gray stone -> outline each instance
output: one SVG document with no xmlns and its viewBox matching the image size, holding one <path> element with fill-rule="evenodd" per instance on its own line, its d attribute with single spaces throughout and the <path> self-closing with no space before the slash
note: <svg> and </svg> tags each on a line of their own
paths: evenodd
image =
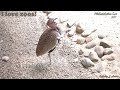
<svg viewBox="0 0 120 90">
<path fill-rule="evenodd" d="M 91 51 L 89 55 L 89 59 L 92 61 L 95 61 L 96 62 L 100 59 L 95 51 Z"/>
<path fill-rule="evenodd" d="M 102 60 L 106 60 L 110 61 L 115 60 L 115 56 L 116 58 L 115 54 L 111 54 L 109 55 L 105 55 L 100 59 Z"/>
<path fill-rule="evenodd" d="M 81 37 L 79 38 L 77 38 L 77 44 L 80 44 L 81 45 L 85 43 L 85 38 Z"/>
<path fill-rule="evenodd" d="M 94 63 L 88 58 L 82 58 L 81 64 L 86 68 L 93 66 L 94 66 Z"/>
<path fill-rule="evenodd" d="M 90 53 L 92 50 L 90 49 L 85 49 L 84 52 L 84 56 L 87 57 L 88 57 Z"/>
<path fill-rule="evenodd" d="M 72 42 L 77 42 L 78 36 L 76 35 L 74 35 L 71 39 Z"/>
<path fill-rule="evenodd" d="M 102 46 L 96 46 L 95 49 L 96 54 L 97 52 L 98 57 L 100 57 L 100 59 L 103 55 L 104 49 Z"/>
<path fill-rule="evenodd" d="M 90 35 L 96 31 L 98 29 L 95 29 L 91 31 L 90 30 L 84 31 L 81 35 L 81 36 L 86 37 Z"/>
<path fill-rule="evenodd" d="M 68 37 L 71 37 L 75 34 L 73 33 L 75 32 L 71 31 L 69 32 L 68 33 Z"/>
<path fill-rule="evenodd" d="M 84 28 L 83 30 L 79 24 L 77 24 L 76 29 L 76 33 L 79 33 L 80 34 L 84 32 Z"/>
<path fill-rule="evenodd" d="M 110 48 L 105 48 L 104 53 L 103 51 L 104 55 L 108 55 L 113 53 L 113 50 Z"/>
<path fill-rule="evenodd" d="M 78 58 L 76 58 L 75 57 L 74 62 L 77 62 L 78 60 Z"/>
<path fill-rule="evenodd" d="M 90 35 L 90 32 L 84 32 L 80 35 L 83 37 L 86 37 Z"/>
<path fill-rule="evenodd" d="M 84 32 L 84 29 L 80 28 L 76 28 L 76 32 L 80 34 Z"/>
<path fill-rule="evenodd" d="M 99 39 L 103 39 L 105 36 L 101 34 L 99 34 L 98 37 Z"/>
<path fill-rule="evenodd" d="M 88 38 L 87 36 L 85 40 L 87 44 L 89 41 L 90 43 L 93 39 L 93 37 L 92 36 L 88 36 Z"/>
<path fill-rule="evenodd" d="M 67 21 L 67 26 L 68 28 L 72 28 L 75 24 L 75 22 L 73 21 L 69 21 L 68 23 Z"/>
<path fill-rule="evenodd" d="M 92 41 L 90 42 L 86 45 L 87 50 L 88 49 L 95 47 L 97 44 L 97 42 L 96 41 Z"/>
<path fill-rule="evenodd" d="M 68 30 L 64 31 L 67 33 L 71 31 L 69 28 Z"/>
<path fill-rule="evenodd" d="M 85 52 L 83 51 L 85 50 L 81 49 L 78 51 L 79 55 L 81 55 Z"/>
<path fill-rule="evenodd" d="M 104 68 L 101 61 L 96 65 L 96 71 L 99 73 L 103 71 L 104 69 Z"/>
<path fill-rule="evenodd" d="M 106 41 L 108 40 L 103 40 L 100 42 L 100 46 L 103 46 L 105 48 L 110 48 L 111 47 L 110 42 Z"/>
<path fill-rule="evenodd" d="M 3 56 L 2 59 L 2 61 L 8 61 L 9 59 L 9 57 L 7 56 Z"/>
<path fill-rule="evenodd" d="M 1 43 L 4 41 L 2 40 L 0 42 Z"/>
</svg>

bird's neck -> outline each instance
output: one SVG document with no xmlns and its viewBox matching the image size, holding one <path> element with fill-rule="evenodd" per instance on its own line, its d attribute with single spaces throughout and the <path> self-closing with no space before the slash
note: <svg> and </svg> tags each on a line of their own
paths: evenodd
<svg viewBox="0 0 120 90">
<path fill-rule="evenodd" d="M 50 27 L 47 29 L 58 32 L 60 34 L 61 34 L 60 29 L 59 27 Z"/>
</svg>

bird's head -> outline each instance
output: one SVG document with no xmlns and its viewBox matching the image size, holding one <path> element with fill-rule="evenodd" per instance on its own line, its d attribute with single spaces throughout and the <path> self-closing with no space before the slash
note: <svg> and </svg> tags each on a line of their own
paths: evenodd
<svg viewBox="0 0 120 90">
<path fill-rule="evenodd" d="M 51 28 L 56 28 L 57 27 L 57 23 L 55 21 L 57 18 L 52 19 L 54 18 L 48 18 L 47 25 Z"/>
</svg>

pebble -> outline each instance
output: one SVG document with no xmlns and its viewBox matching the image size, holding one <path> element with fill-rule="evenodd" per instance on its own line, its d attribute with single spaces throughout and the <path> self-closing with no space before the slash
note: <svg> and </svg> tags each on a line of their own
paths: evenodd
<svg viewBox="0 0 120 90">
<path fill-rule="evenodd" d="M 94 63 L 88 58 L 82 58 L 81 64 L 86 68 L 93 66 L 94 66 Z"/>
<path fill-rule="evenodd" d="M 72 27 L 68 24 L 70 23 L 67 23 L 67 27 L 70 28 Z"/>
<path fill-rule="evenodd" d="M 67 21 L 67 27 L 70 28 L 74 26 L 75 22 L 74 21 L 70 21 L 70 19 L 68 23 Z"/>
<path fill-rule="evenodd" d="M 84 32 L 80 35 L 83 37 L 86 37 L 90 35 L 90 32 Z"/>
<path fill-rule="evenodd" d="M 79 55 L 81 55 L 85 52 L 84 51 L 81 47 L 79 51 L 78 50 Z"/>
<path fill-rule="evenodd" d="M 95 61 L 96 62 L 100 59 L 95 51 L 91 51 L 89 55 L 89 59 L 92 61 Z"/>
<path fill-rule="evenodd" d="M 104 68 L 101 61 L 96 65 L 96 71 L 99 73 L 103 71 L 104 69 Z"/>
<path fill-rule="evenodd" d="M 76 58 L 75 57 L 74 62 L 77 62 L 78 60 L 78 58 Z"/>
<path fill-rule="evenodd" d="M 72 42 L 77 42 L 78 36 L 76 35 L 74 35 L 71 39 Z"/>
<path fill-rule="evenodd" d="M 111 54 L 109 55 L 105 55 L 100 59 L 102 60 L 106 60 L 110 61 L 115 60 L 115 56 L 116 58 L 115 54 Z"/>
<path fill-rule="evenodd" d="M 111 47 L 110 42 L 106 41 L 108 40 L 103 40 L 100 42 L 100 46 L 103 46 L 105 48 L 110 48 Z"/>
<path fill-rule="evenodd" d="M 93 37 L 92 36 L 88 36 L 88 38 L 87 36 L 85 40 L 87 44 L 89 41 L 90 43 L 93 39 Z"/>
<path fill-rule="evenodd" d="M 85 38 L 81 37 L 79 38 L 77 38 L 77 44 L 80 44 L 81 45 L 85 43 Z"/>
<path fill-rule="evenodd" d="M 76 33 L 79 33 L 80 34 L 84 32 L 84 29 L 80 28 L 76 28 Z"/>
<path fill-rule="evenodd" d="M 95 49 L 96 54 L 97 52 L 98 57 L 100 57 L 100 59 L 103 55 L 104 49 L 102 46 L 96 46 Z"/>
<path fill-rule="evenodd" d="M 83 30 L 79 24 L 77 24 L 76 27 L 76 33 L 79 33 L 80 34 L 84 32 L 84 28 Z"/>
<path fill-rule="evenodd" d="M 84 46 L 88 49 L 95 47 L 97 44 L 98 43 L 94 40 L 95 41 L 92 41 L 86 44 L 88 45 Z"/>
<path fill-rule="evenodd" d="M 74 25 L 71 29 L 70 27 L 70 31 L 68 33 L 68 37 L 72 37 L 75 33 L 75 27 Z"/>
<path fill-rule="evenodd" d="M 9 57 L 7 56 L 3 56 L 2 58 L 2 62 L 3 61 L 7 62 L 9 59 Z"/>
<path fill-rule="evenodd" d="M 113 53 L 113 50 L 110 48 L 105 48 L 104 53 L 103 51 L 104 55 L 108 55 Z"/>
<path fill-rule="evenodd" d="M 81 36 L 86 37 L 90 35 L 96 31 L 98 29 L 93 29 L 95 30 L 89 31 L 88 30 L 83 32 L 81 35 Z"/>
<path fill-rule="evenodd" d="M 68 37 L 71 37 L 75 34 L 73 33 L 75 32 L 71 31 L 69 32 L 68 33 Z"/>
<path fill-rule="evenodd" d="M 1 43 L 4 41 L 2 40 L 0 42 Z"/>
<path fill-rule="evenodd" d="M 64 31 L 67 33 L 72 30 L 67 29 L 69 30 Z"/>
<path fill-rule="evenodd" d="M 91 51 L 90 49 L 85 49 L 84 52 L 84 56 L 87 57 L 88 57 Z"/>
<path fill-rule="evenodd" d="M 99 34 L 98 37 L 99 39 L 103 39 L 105 36 L 101 34 Z"/>
</svg>

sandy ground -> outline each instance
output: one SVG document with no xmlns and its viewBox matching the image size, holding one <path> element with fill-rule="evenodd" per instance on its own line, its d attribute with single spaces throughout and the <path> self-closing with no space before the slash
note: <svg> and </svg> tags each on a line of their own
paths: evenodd
<svg viewBox="0 0 120 90">
<path fill-rule="evenodd" d="M 98 34 L 107 35 L 107 36 L 106 40 L 110 41 L 113 45 L 114 52 L 116 56 L 115 60 L 111 61 L 102 61 L 102 65 L 104 70 L 101 72 L 96 72 L 95 68 L 97 65 L 94 67 L 91 67 L 87 69 L 82 66 L 80 62 L 73 61 L 77 58 L 80 58 L 77 52 L 80 46 L 78 45 L 72 47 L 71 44 L 67 38 L 63 38 L 60 43 L 56 48 L 51 54 L 52 60 L 52 64 L 53 65 L 49 66 L 49 59 L 47 53 L 42 56 L 38 57 L 36 56 L 35 52 L 37 43 L 41 34 L 46 28 L 45 24 L 47 20 L 47 17 L 42 12 L 38 11 L 35 16 L 4 16 L 0 15 L 0 78 L 3 79 L 99 79 L 120 78 L 120 61 L 119 63 L 120 57 L 120 46 L 119 48 L 120 40 L 120 27 L 119 23 L 120 19 L 120 12 L 113 12 L 118 14 L 116 15 L 94 15 L 95 11 L 88 11 L 70 12 L 72 11 L 66 12 L 68 11 L 60 12 L 55 12 L 53 11 L 49 16 L 54 18 L 56 17 L 65 20 L 69 19 L 69 22 L 75 22 L 75 21 L 79 22 L 82 27 L 86 30 L 90 30 L 97 29 L 96 34 Z M 6 62 L 1 59 L 4 56 L 9 56 L 10 59 Z M 66 28 L 62 28 L 63 35 L 65 35 L 65 31 L 63 30 Z M 113 13 L 112 11 L 109 13 Z M 18 13 L 20 13 L 19 10 Z"/>
</svg>

